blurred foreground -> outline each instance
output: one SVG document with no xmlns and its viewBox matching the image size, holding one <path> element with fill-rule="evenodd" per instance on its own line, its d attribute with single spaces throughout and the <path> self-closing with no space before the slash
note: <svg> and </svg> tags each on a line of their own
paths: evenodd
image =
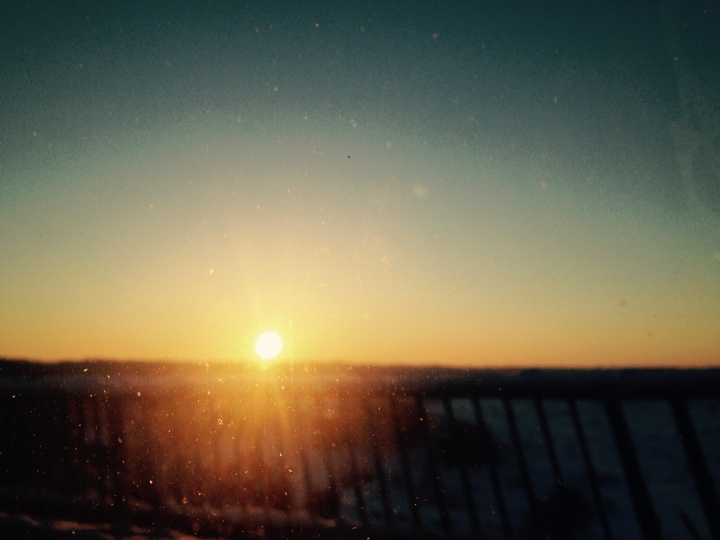
<svg viewBox="0 0 720 540">
<path fill-rule="evenodd" d="M 161 537 L 384 538 L 720 538 L 720 506 L 716 489 L 720 468 L 720 370 L 496 371 L 307 365 L 176 364 L 96 362 L 52 364 L 0 361 L 0 534 L 25 537 L 88 538 Z"/>
</svg>

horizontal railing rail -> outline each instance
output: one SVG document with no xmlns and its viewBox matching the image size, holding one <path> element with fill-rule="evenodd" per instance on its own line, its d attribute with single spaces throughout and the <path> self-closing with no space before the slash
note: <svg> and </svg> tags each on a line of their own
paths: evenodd
<svg viewBox="0 0 720 540">
<path fill-rule="evenodd" d="M 145 526 L 147 535 L 181 533 L 212 536 L 367 538 L 601 538 L 605 539 L 720 538 L 720 504 L 716 487 L 720 468 L 720 372 L 716 370 L 503 371 L 343 368 L 292 366 L 277 369 L 185 368 L 154 371 L 149 367 L 93 363 L 60 367 L 0 366 L 0 513 L 50 525 L 61 520 L 95 524 L 122 538 Z"/>
</svg>

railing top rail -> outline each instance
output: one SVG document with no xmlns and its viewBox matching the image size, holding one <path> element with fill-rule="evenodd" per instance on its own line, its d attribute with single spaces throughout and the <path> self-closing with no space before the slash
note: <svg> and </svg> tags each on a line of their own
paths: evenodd
<svg viewBox="0 0 720 540">
<path fill-rule="evenodd" d="M 101 362 L 48 365 L 0 361 L 0 393 L 21 393 L 30 394 L 102 392 L 111 395 L 134 394 L 138 392 L 149 394 L 186 389 L 240 390 L 258 385 L 275 386 L 305 392 L 320 393 L 402 395 L 433 397 L 473 396 L 493 398 L 594 399 L 712 399 L 720 397 L 720 368 L 694 369 L 525 369 L 521 370 L 408 367 L 349 366 L 316 364 L 308 365 L 289 364 L 266 370 L 238 365 L 156 364 Z"/>
</svg>

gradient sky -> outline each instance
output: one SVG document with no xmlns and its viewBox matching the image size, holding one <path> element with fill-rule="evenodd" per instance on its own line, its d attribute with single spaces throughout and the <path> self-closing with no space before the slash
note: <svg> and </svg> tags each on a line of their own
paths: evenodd
<svg viewBox="0 0 720 540">
<path fill-rule="evenodd" d="M 285 338 L 284 359 L 486 366 L 720 365 L 720 10 L 713 2 L 517 2 L 207 2 L 180 0 L 169 2 L 4 2 L 0 10 L 0 356 L 42 359 L 251 359 L 256 335 L 275 329 Z"/>
</svg>

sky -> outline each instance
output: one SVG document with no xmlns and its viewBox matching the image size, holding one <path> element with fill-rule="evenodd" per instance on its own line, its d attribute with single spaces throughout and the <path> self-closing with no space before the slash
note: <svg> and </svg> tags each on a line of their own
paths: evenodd
<svg viewBox="0 0 720 540">
<path fill-rule="evenodd" d="M 276 330 L 284 340 L 281 359 L 485 367 L 720 366 L 720 8 L 702 0 L 620 3 L 599 1 L 347 2 L 128 1 L 3 2 L 0 18 L 0 357 L 37 359 L 240 360 L 254 358 L 253 343 L 261 331 Z"/>
</svg>

